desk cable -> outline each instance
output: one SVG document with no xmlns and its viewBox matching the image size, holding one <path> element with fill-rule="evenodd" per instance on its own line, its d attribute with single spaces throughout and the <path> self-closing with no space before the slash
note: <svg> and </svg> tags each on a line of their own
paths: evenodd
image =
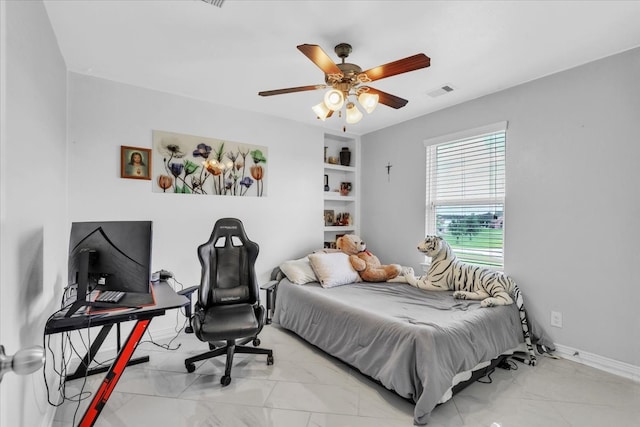
<svg viewBox="0 0 640 427">
<path fill-rule="evenodd" d="M 82 401 L 90 397 L 92 393 L 85 390 L 87 382 L 88 371 L 84 376 L 82 385 L 79 392 L 69 396 L 67 395 L 65 378 L 67 374 L 69 364 L 74 354 L 82 362 L 83 358 L 73 344 L 70 332 L 63 332 L 61 338 L 60 349 L 61 357 L 59 370 L 55 359 L 55 353 L 51 345 L 51 335 L 43 335 L 43 347 L 47 349 L 51 354 L 53 366 L 53 371 L 58 377 L 58 384 L 57 388 L 62 399 L 56 403 L 52 402 L 51 398 L 50 389 L 46 374 L 47 362 L 46 356 L 43 368 L 43 375 L 47 397 L 47 402 L 52 406 L 59 407 L 66 401 L 78 402 L 73 417 L 73 425 L 76 425 L 76 418 Z M 67 304 L 47 318 L 47 323 L 55 316 L 69 308 L 72 304 Z M 90 343 L 91 335 L 90 331 L 91 325 L 91 319 L 90 317 L 87 326 L 87 338 Z M 86 344 L 79 329 L 78 334 L 83 345 L 86 351 L 90 351 Z M 65 290 L 62 299 L 61 305 L 68 296 L 64 296 L 69 290 Z M 68 359 L 64 356 L 69 353 Z"/>
<path fill-rule="evenodd" d="M 176 322 L 174 327 L 175 335 L 170 339 L 168 343 L 162 344 L 155 342 L 151 334 L 149 329 L 146 330 L 145 334 L 149 336 L 149 340 L 141 340 L 139 344 L 146 343 L 150 343 L 165 350 L 174 351 L 178 350 L 181 346 L 181 343 L 179 343 L 175 346 L 171 348 L 171 344 L 179 337 L 180 333 L 184 328 L 187 325 L 188 319 L 186 319 L 186 312 L 181 311 L 184 309 L 180 308 L 181 309 L 176 310 Z M 176 285 L 180 285 L 180 290 L 184 290 L 184 285 L 173 277 L 170 278 L 174 282 L 173 286 L 167 279 L 166 283 L 176 292 Z M 180 327 L 179 317 L 181 313 L 185 319 Z"/>
</svg>

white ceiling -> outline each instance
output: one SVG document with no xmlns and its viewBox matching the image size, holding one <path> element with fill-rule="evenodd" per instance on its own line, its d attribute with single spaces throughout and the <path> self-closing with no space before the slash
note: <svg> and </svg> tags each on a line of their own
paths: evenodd
<svg viewBox="0 0 640 427">
<path fill-rule="evenodd" d="M 333 47 L 345 41 L 354 47 L 348 61 L 367 69 L 422 52 L 431 58 L 431 67 L 372 82 L 372 87 L 409 100 L 407 106 L 397 110 L 381 105 L 358 124 L 348 126 L 347 132 L 363 134 L 431 112 L 635 47 L 640 46 L 640 1 L 262 1 L 228 0 L 219 8 L 198 0 L 69 0 L 45 0 L 45 5 L 69 71 L 204 100 L 217 104 L 259 112 L 337 130 L 342 130 L 343 119 L 334 116 L 323 123 L 316 118 L 310 107 L 319 102 L 324 91 L 312 91 L 266 97 L 257 96 L 258 91 L 324 83 L 324 73 L 295 48 L 300 44 L 317 44 L 338 63 Z M 435 98 L 427 94 L 444 85 L 453 86 L 454 92 Z"/>
</svg>

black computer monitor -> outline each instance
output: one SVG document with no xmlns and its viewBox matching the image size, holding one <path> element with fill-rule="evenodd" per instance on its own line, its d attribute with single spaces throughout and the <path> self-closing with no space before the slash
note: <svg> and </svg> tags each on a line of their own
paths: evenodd
<svg viewBox="0 0 640 427">
<path fill-rule="evenodd" d="M 123 301 L 124 307 L 130 303 L 135 306 L 147 301 L 144 295 L 150 295 L 150 288 L 152 237 L 152 221 L 103 221 L 101 222 L 73 222 L 70 235 L 68 267 L 69 283 L 77 285 L 77 301 L 66 314 L 71 315 L 80 307 L 95 305 L 87 301 L 86 294 L 96 288 L 102 291 L 111 290 L 124 291 L 128 293 L 139 294 L 135 301 Z"/>
</svg>

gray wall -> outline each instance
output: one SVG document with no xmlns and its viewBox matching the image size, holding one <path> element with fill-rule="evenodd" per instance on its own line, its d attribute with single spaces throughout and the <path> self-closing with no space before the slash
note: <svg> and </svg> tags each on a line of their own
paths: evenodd
<svg viewBox="0 0 640 427">
<path fill-rule="evenodd" d="M 501 121 L 507 120 L 507 181 L 505 231 L 505 271 L 516 279 L 524 293 L 530 310 L 558 344 L 640 367 L 640 317 L 638 311 L 640 292 L 637 269 L 640 264 L 640 251 L 637 241 L 640 236 L 640 169 L 638 165 L 640 158 L 640 48 L 620 54 L 421 117 L 362 137 L 362 236 L 383 263 L 398 262 L 418 269 L 423 258 L 415 249 L 425 232 L 425 139 Z M 551 310 L 563 312 L 563 329 L 551 328 L 549 322 Z M 385 167 L 388 161 L 393 165 L 389 183 Z"/>
<path fill-rule="evenodd" d="M 1 153 L 0 158 L 1 261 L 0 276 L 0 342 L 9 354 L 13 354 L 21 348 L 33 345 L 42 345 L 42 333 L 47 318 L 57 307 L 63 279 L 66 270 L 67 226 L 66 95 L 66 68 L 42 2 L 3 2 L 0 5 L 2 35 L 0 48 L 1 82 L 0 92 L 2 97 L 0 116 L 2 134 L 0 140 Z M 0 426 L 27 426 L 48 425 L 47 420 L 53 413 L 53 407 L 47 406 L 42 371 L 28 376 L 5 375 L 2 381 L 0 395 Z"/>
</svg>

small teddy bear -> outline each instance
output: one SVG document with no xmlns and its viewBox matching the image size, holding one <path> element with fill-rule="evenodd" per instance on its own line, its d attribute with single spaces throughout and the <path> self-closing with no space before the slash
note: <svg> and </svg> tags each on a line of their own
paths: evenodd
<svg viewBox="0 0 640 427">
<path fill-rule="evenodd" d="M 399 264 L 382 265 L 378 258 L 370 252 L 366 250 L 366 246 L 360 237 L 354 234 L 340 236 L 336 241 L 336 248 L 341 251 L 349 255 L 350 262 L 353 267 L 359 274 L 363 281 L 372 282 L 384 282 L 395 278 L 401 273 L 402 269 Z"/>
</svg>

